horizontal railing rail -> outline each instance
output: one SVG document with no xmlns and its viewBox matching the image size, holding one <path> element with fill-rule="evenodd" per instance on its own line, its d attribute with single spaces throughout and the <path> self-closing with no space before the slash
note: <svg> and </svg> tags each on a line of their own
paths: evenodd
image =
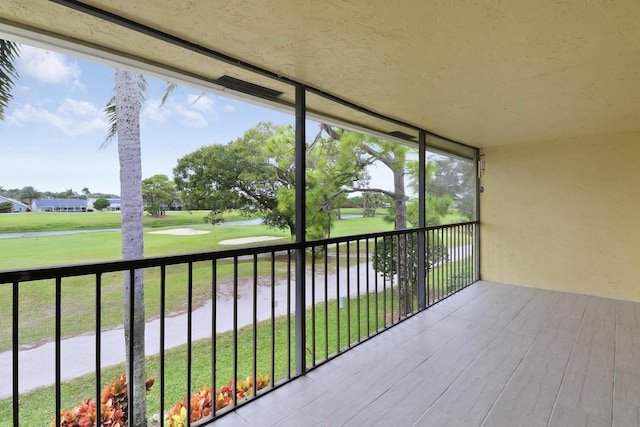
<svg viewBox="0 0 640 427">
<path fill-rule="evenodd" d="M 150 415 L 158 414 L 162 423 L 173 416 L 186 416 L 186 425 L 201 425 L 296 377 L 296 345 L 304 344 L 304 373 L 478 280 L 478 221 L 464 223 L 330 238 L 299 243 L 258 246 L 152 258 L 0 272 L 0 291 L 11 300 L 11 314 L 0 319 L 1 324 L 11 324 L 0 337 L 0 360 L 10 361 L 11 373 L 0 371 L 0 382 L 11 386 L 0 390 L 0 413 L 3 399 L 12 399 L 9 413 L 0 414 L 24 425 L 22 403 L 45 396 L 40 412 L 49 411 L 53 425 L 60 425 L 64 412 L 88 397 L 99 402 L 104 386 L 116 378 L 125 359 L 122 296 L 123 274 L 135 279 L 138 270 L 144 278 L 146 320 L 144 336 L 134 335 L 144 339 L 147 375 L 157 380 L 146 397 Z M 73 392 L 63 384 L 88 374 L 90 385 Z M 296 340 L 296 316 L 304 316 L 304 339 Z M 304 292 L 305 312 L 296 314 L 296 293 Z M 99 404 L 94 406 L 97 418 L 107 415 Z M 295 269 L 296 259 L 306 260 L 304 269 Z M 202 407 L 188 404 L 195 393 Z M 296 271 L 304 271 L 304 277 L 296 277 Z"/>
</svg>

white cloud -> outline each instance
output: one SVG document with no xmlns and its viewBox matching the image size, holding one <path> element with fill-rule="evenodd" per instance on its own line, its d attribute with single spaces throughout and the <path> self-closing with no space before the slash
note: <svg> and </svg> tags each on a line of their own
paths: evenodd
<svg viewBox="0 0 640 427">
<path fill-rule="evenodd" d="M 153 121 L 159 122 L 163 122 L 166 120 L 166 116 L 171 113 L 170 108 L 167 104 L 161 105 L 161 100 L 149 100 L 144 106 L 141 115 L 143 118 L 147 118 Z"/>
<path fill-rule="evenodd" d="M 181 105 L 178 105 L 174 111 L 176 116 L 181 118 L 180 122 L 184 125 L 190 127 L 200 128 L 207 127 L 208 123 L 204 116 L 200 112 L 188 109 Z"/>
<path fill-rule="evenodd" d="M 229 112 L 234 112 L 237 110 L 232 105 L 228 104 L 223 107 L 224 111 Z"/>
<path fill-rule="evenodd" d="M 68 136 L 84 135 L 99 130 L 106 132 L 107 124 L 104 114 L 100 108 L 93 104 L 85 101 L 80 101 L 66 98 L 59 104 L 55 110 L 50 110 L 42 106 L 35 106 L 31 104 L 26 104 L 18 105 L 10 114 L 7 118 L 7 123 L 20 126 L 27 124 L 40 124 L 53 127 Z"/>
<path fill-rule="evenodd" d="M 161 105 L 160 100 L 149 100 L 145 105 L 142 112 L 142 117 L 151 121 L 163 123 L 172 119 L 177 119 L 179 123 L 185 126 L 195 128 L 203 128 L 208 126 L 208 119 L 218 120 L 217 113 L 215 109 L 215 104 L 213 100 L 205 96 L 191 94 L 186 96 L 186 102 L 178 102 L 170 98 L 165 104 Z"/>
<path fill-rule="evenodd" d="M 19 59 L 18 60 L 18 69 L 20 73 L 37 79 L 45 83 L 58 84 L 76 83 L 81 74 L 80 67 L 68 57 L 60 54 L 32 47 L 26 45 L 22 45 Z"/>
</svg>

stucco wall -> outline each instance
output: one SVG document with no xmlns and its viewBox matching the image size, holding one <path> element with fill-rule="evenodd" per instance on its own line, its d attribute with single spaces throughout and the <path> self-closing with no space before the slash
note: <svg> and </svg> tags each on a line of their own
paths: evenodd
<svg viewBox="0 0 640 427">
<path fill-rule="evenodd" d="M 640 134 L 636 133 L 577 140 L 484 149 L 487 171 L 480 181 L 485 190 L 481 195 L 482 244 L 481 273 L 483 279 L 543 288 L 640 301 Z"/>
</svg>

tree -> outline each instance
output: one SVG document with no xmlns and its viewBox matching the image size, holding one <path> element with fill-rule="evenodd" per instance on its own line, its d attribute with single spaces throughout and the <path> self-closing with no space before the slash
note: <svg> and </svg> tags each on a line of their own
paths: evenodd
<svg viewBox="0 0 640 427">
<path fill-rule="evenodd" d="M 103 147 L 113 138 L 117 136 L 120 171 L 122 242 L 122 259 L 127 260 L 143 258 L 144 254 L 142 217 L 143 211 L 141 166 L 140 121 L 139 123 L 141 105 L 144 101 L 146 82 L 142 76 L 128 71 L 115 69 L 115 95 L 109 102 L 105 109 L 110 125 Z M 143 271 L 135 270 L 131 284 L 131 274 L 124 273 L 124 323 L 127 373 L 132 366 L 135 374 L 134 378 L 128 378 L 129 395 L 134 400 L 133 420 L 129 420 L 131 426 L 143 426 L 147 424 L 146 411 L 146 382 L 144 340 L 145 318 Z M 131 333 L 135 336 L 132 340 Z"/>
<path fill-rule="evenodd" d="M 265 223 L 270 226 L 295 231 L 295 222 L 285 209 L 278 209 L 277 193 L 279 189 L 292 187 L 293 183 L 293 171 L 286 165 L 284 158 L 279 165 L 278 160 L 270 156 L 266 148 L 268 139 L 275 134 L 276 128 L 271 123 L 261 123 L 246 132 L 243 136 L 226 145 L 216 145 L 206 146 L 181 158 L 173 171 L 175 183 L 185 207 L 190 210 L 206 209 L 218 214 L 228 209 L 237 209 L 247 213 L 260 213 L 264 218 Z"/>
<path fill-rule="evenodd" d="M 91 193 L 88 187 L 84 187 L 81 191 L 82 191 L 82 194 L 86 197 L 84 198 L 88 200 L 91 195 Z"/>
<path fill-rule="evenodd" d="M 178 164 L 174 170 L 174 180 L 187 209 L 209 209 L 216 215 L 227 209 L 239 209 L 248 213 L 257 213 L 262 215 L 265 224 L 275 228 L 286 229 L 295 235 L 295 134 L 292 126 L 275 126 L 270 123 L 261 123 L 249 130 L 240 138 L 225 145 L 215 145 L 204 147 L 179 159 Z M 341 200 L 335 193 L 346 184 L 353 182 L 354 164 L 341 158 L 336 146 L 317 140 L 307 145 L 306 159 L 307 167 L 306 233 L 309 238 L 320 238 L 328 235 L 336 208 Z"/>
<path fill-rule="evenodd" d="M 19 76 L 13 64 L 19 55 L 19 45 L 13 42 L 5 40 L 0 40 L 0 120 L 4 120 L 4 114 L 12 98 L 11 91 L 15 84 L 15 81 Z"/>
<path fill-rule="evenodd" d="M 105 198 L 100 197 L 93 204 L 94 208 L 101 211 L 109 207 L 110 205 L 110 201 Z"/>
<path fill-rule="evenodd" d="M 28 205 L 31 206 L 33 200 L 41 197 L 41 193 L 31 186 L 25 186 L 20 190 L 19 195 L 19 200 Z"/>
<path fill-rule="evenodd" d="M 342 193 L 351 193 L 355 192 L 384 194 L 390 197 L 393 203 L 392 208 L 394 226 L 395 230 L 407 229 L 407 219 L 405 177 L 407 166 L 407 156 L 408 150 L 406 146 L 359 133 L 348 131 L 322 124 L 317 139 L 322 138 L 322 134 L 326 134 L 329 141 L 333 141 L 338 144 L 342 153 L 341 158 L 353 163 L 362 171 L 366 166 L 380 163 L 389 169 L 393 175 L 393 191 L 376 188 L 352 188 L 343 188 L 337 191 L 333 196 L 328 198 L 329 203 L 336 196 Z M 393 272 L 397 275 L 399 291 L 399 310 L 401 316 L 405 316 L 411 311 L 412 301 L 412 292 L 408 283 L 409 267 L 406 256 L 401 255 L 408 252 L 406 240 L 398 237 L 396 243 L 397 265 Z M 381 245 L 380 250 L 386 251 L 390 249 L 389 245 Z M 353 183 L 364 177 L 360 176 L 360 178 L 354 177 Z"/>
<path fill-rule="evenodd" d="M 157 216 L 163 215 L 165 209 L 176 201 L 176 192 L 175 185 L 166 175 L 158 174 L 146 179 L 142 181 L 142 196 L 145 203 L 147 212 L 152 215 Z"/>
<path fill-rule="evenodd" d="M 473 162 L 449 157 L 443 157 L 439 156 L 434 162 L 435 169 L 432 178 L 428 184 L 427 189 L 428 194 L 436 196 L 448 196 L 452 203 L 452 207 L 455 207 L 459 213 L 468 219 L 473 219 L 475 210 L 475 193 L 473 176 L 475 172 L 475 166 Z"/>
<path fill-rule="evenodd" d="M 7 201 L 5 202 L 0 203 L 0 213 L 11 213 L 13 210 L 13 205 L 11 202 Z"/>
</svg>

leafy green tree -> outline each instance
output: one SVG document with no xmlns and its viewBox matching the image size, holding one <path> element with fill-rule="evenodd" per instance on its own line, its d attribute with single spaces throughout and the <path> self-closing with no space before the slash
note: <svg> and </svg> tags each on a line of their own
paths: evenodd
<svg viewBox="0 0 640 427">
<path fill-rule="evenodd" d="M 19 200 L 26 204 L 30 206 L 33 200 L 37 199 L 41 197 L 41 193 L 31 186 L 24 186 L 19 192 L 18 196 Z"/>
<path fill-rule="evenodd" d="M 227 209 L 238 209 L 247 213 L 260 214 L 266 224 L 275 228 L 288 229 L 293 236 L 295 232 L 295 132 L 291 126 L 275 126 L 270 123 L 261 123 L 249 130 L 240 138 L 226 145 L 215 145 L 204 147 L 179 159 L 178 164 L 174 170 L 174 180 L 187 209 L 209 209 L 216 215 Z M 311 239 L 327 236 L 336 213 L 334 207 L 341 201 L 334 194 L 345 184 L 353 181 L 353 174 L 345 169 L 354 167 L 351 163 L 339 159 L 340 152 L 324 141 L 315 141 L 307 145 L 307 172 L 306 234 Z"/>
<path fill-rule="evenodd" d="M 433 163 L 435 167 L 432 178 L 428 184 L 427 189 L 428 194 L 436 196 L 448 196 L 452 202 L 452 208 L 454 208 L 464 217 L 468 219 L 473 219 L 475 210 L 475 184 L 474 180 L 475 168 L 474 163 L 468 160 L 463 160 L 451 157 L 445 157 L 439 156 Z"/>
<path fill-rule="evenodd" d="M 173 171 L 175 183 L 186 210 L 206 209 L 218 214 L 228 209 L 236 209 L 249 213 L 258 213 L 263 215 L 266 224 L 276 228 L 289 229 L 293 233 L 296 227 L 292 217 L 278 209 L 277 193 L 279 189 L 293 187 L 294 172 L 285 164 L 278 163 L 278 159 L 270 156 L 266 148 L 268 140 L 274 135 L 276 129 L 271 123 L 261 123 L 249 130 L 241 137 L 226 145 L 216 145 L 206 146 L 181 158 Z"/>
<path fill-rule="evenodd" d="M 8 202 L 4 202 L 0 203 L 0 213 L 11 213 L 13 210 L 13 205 L 11 202 L 7 201 Z"/>
<path fill-rule="evenodd" d="M 93 204 L 94 208 L 101 211 L 109 207 L 110 205 L 110 201 L 105 198 L 98 198 Z"/>
<path fill-rule="evenodd" d="M 142 196 L 145 203 L 147 212 L 154 216 L 161 216 L 168 207 L 175 203 L 177 197 L 175 185 L 166 175 L 158 174 L 146 179 L 142 181 Z"/>
<path fill-rule="evenodd" d="M 407 218 L 405 176 L 407 172 L 407 162 L 408 148 L 403 145 L 359 133 L 349 131 L 323 124 L 320 132 L 326 134 L 328 140 L 336 142 L 343 154 L 340 158 L 355 165 L 359 170 L 364 170 L 368 165 L 381 164 L 388 168 L 393 174 L 393 191 L 379 188 L 372 188 L 366 187 L 354 188 L 353 182 L 351 188 L 343 188 L 334 194 L 359 192 L 364 193 L 374 193 L 388 196 L 392 202 L 392 219 L 396 230 L 407 229 Z M 399 286 L 399 310 L 402 317 L 411 311 L 412 293 L 408 285 L 409 266 L 405 256 L 397 256 L 397 266 L 394 270 Z M 397 239 L 396 254 L 407 254 L 407 242 L 403 239 Z M 362 175 L 353 181 L 365 180 L 367 175 Z M 385 250 L 385 245 L 379 250 Z"/>
</svg>

